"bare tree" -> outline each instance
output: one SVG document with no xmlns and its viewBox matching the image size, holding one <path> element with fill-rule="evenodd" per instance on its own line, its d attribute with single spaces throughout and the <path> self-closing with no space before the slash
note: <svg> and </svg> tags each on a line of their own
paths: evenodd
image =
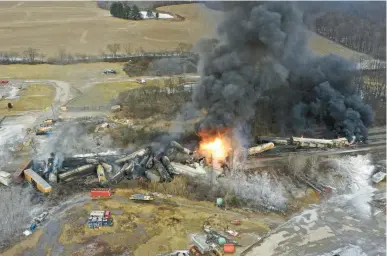
<svg viewBox="0 0 387 256">
<path fill-rule="evenodd" d="M 131 45 L 128 43 L 123 46 L 123 47 L 126 54 L 129 55 L 131 54 Z"/>
<path fill-rule="evenodd" d="M 138 47 L 140 48 L 137 48 L 136 53 L 137 53 L 141 54 L 145 52 L 143 48 L 142 47 Z"/>
<path fill-rule="evenodd" d="M 19 56 L 20 55 L 16 52 L 10 52 L 9 55 L 10 60 L 12 61 L 16 61 Z"/>
<path fill-rule="evenodd" d="M 31 63 L 33 63 L 35 61 L 39 54 L 37 49 L 36 49 L 29 47 L 31 48 L 29 48 L 23 52 L 24 54 L 25 59 Z"/>
<path fill-rule="evenodd" d="M 108 50 L 112 53 L 113 57 L 116 57 L 117 53 L 120 49 L 120 44 L 108 44 L 107 47 Z"/>
<path fill-rule="evenodd" d="M 192 44 L 182 42 L 180 43 L 179 43 L 176 49 L 176 51 L 181 52 L 189 52 L 192 48 L 193 47 Z"/>
<path fill-rule="evenodd" d="M 61 48 L 59 50 L 59 54 L 58 58 L 59 56 L 59 61 L 62 63 L 66 62 L 68 56 L 66 50 L 67 49 Z"/>
</svg>

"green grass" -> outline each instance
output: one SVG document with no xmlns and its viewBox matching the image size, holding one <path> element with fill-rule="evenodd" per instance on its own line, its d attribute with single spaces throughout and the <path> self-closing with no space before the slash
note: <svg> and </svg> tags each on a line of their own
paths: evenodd
<svg viewBox="0 0 387 256">
<path fill-rule="evenodd" d="M 45 84 L 30 84 L 25 90 L 21 90 L 19 99 L 12 100 L 4 99 L 0 99 L 0 115 L 10 115 L 25 111 L 38 110 L 43 110 L 49 107 L 53 101 L 55 94 L 55 89 L 53 86 Z M 13 109 L 8 109 L 7 106 L 8 102 L 11 102 L 13 105 Z"/>
<path fill-rule="evenodd" d="M 75 106 L 98 105 L 102 105 L 107 103 L 114 98 L 118 97 L 119 93 L 135 88 L 147 86 L 152 86 L 163 87 L 167 85 L 168 80 L 172 80 L 172 85 L 177 85 L 181 82 L 186 82 L 197 81 L 197 79 L 191 79 L 183 78 L 183 81 L 176 76 L 169 78 L 163 78 L 157 79 L 147 80 L 145 85 L 138 84 L 137 82 L 109 82 L 99 83 L 92 86 L 83 92 L 83 95 L 75 99 L 69 103 L 69 106 Z"/>
<path fill-rule="evenodd" d="M 141 86 L 141 85 L 135 82 L 108 82 L 104 83 L 100 83 L 96 84 L 90 88 L 83 92 L 83 95 L 70 102 L 68 106 L 75 106 L 96 105 L 102 105 L 107 103 L 111 100 L 117 97 L 121 92 Z"/>
<path fill-rule="evenodd" d="M 352 50 L 319 35 L 315 33 L 311 32 L 310 31 L 309 43 L 309 47 L 317 54 L 322 55 L 335 54 L 343 57 L 349 59 L 357 60 L 361 57 L 366 58 L 371 58 L 366 55 Z"/>
<path fill-rule="evenodd" d="M 97 79 L 101 80 L 109 78 L 127 78 L 127 75 L 122 70 L 123 63 L 114 63 L 98 62 L 96 63 L 87 63 L 67 65 L 52 65 L 48 64 L 34 65 L 14 64 L 10 65 L 2 65 L 0 77 L 2 79 L 52 79 L 70 81 L 76 81 L 80 82 L 87 81 L 91 79 Z M 117 71 L 117 75 L 106 75 L 102 73 L 106 69 L 113 69 Z"/>
</svg>

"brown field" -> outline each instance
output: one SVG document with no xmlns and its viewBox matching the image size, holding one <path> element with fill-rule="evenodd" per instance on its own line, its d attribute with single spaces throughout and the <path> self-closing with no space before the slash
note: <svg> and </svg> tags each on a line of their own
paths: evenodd
<svg viewBox="0 0 387 256">
<path fill-rule="evenodd" d="M 184 17 L 185 21 L 169 20 L 153 20 L 131 21 L 110 17 L 109 11 L 98 8 L 95 2 L 27 2 L 0 2 L 0 30 L 2 37 L 0 41 L 0 51 L 21 53 L 29 47 L 35 48 L 47 56 L 57 56 L 59 49 L 63 48 L 73 54 L 80 53 L 94 55 L 99 54 L 103 51 L 107 52 L 106 47 L 108 43 L 130 44 L 133 52 L 140 47 L 147 51 L 174 50 L 180 42 L 195 43 L 202 37 L 214 35 L 216 21 L 221 17 L 219 12 L 207 9 L 199 4 L 188 4 L 162 7 L 158 10 L 176 14 Z M 310 40 L 310 47 L 321 54 L 335 53 L 350 58 L 358 53 L 312 33 Z"/>
<path fill-rule="evenodd" d="M 98 8 L 95 2 L 26 2 L 21 3 L 15 2 L 0 2 L 0 30 L 2 37 L 0 44 L 0 51 L 15 52 L 20 53 L 29 47 L 38 49 L 47 56 L 57 56 L 60 48 L 62 47 L 72 54 L 80 53 L 97 55 L 106 50 L 106 45 L 110 43 L 130 44 L 133 51 L 141 47 L 147 51 L 174 50 L 180 42 L 196 42 L 202 35 L 211 34 L 213 27 L 208 25 L 206 11 L 199 6 L 191 4 L 165 7 L 168 12 L 175 13 L 185 17 L 185 21 L 159 20 L 153 20 L 131 21 L 110 17 L 109 11 Z M 158 11 L 163 12 L 163 7 Z"/>
</svg>

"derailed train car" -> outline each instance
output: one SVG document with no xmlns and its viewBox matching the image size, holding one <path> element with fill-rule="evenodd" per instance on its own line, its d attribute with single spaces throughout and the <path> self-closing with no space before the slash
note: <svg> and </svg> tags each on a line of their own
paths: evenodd
<svg viewBox="0 0 387 256">
<path fill-rule="evenodd" d="M 296 137 L 292 136 L 290 139 L 290 143 L 298 148 L 337 148 L 349 146 L 351 143 L 345 138 L 341 138 L 329 140 L 325 139 L 316 139 L 310 138 Z"/>
<path fill-rule="evenodd" d="M 52 188 L 50 184 L 47 183 L 44 179 L 31 169 L 25 169 L 24 172 L 25 179 L 29 182 L 40 191 L 44 193 L 48 193 L 51 192 Z"/>
</svg>

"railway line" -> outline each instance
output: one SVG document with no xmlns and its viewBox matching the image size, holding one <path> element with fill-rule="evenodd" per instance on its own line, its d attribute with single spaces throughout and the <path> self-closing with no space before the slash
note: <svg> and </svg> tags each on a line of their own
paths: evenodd
<svg viewBox="0 0 387 256">
<path fill-rule="evenodd" d="M 386 136 L 385 127 L 375 127 L 370 129 L 369 135 L 367 143 L 354 145 L 349 147 L 329 149 L 295 149 L 294 146 L 286 145 L 278 145 L 273 149 L 262 153 L 256 156 L 251 156 L 245 164 L 241 168 L 245 170 L 251 170 L 271 166 L 286 165 L 291 158 L 298 157 L 302 157 L 315 156 L 322 157 L 346 155 L 376 153 L 380 154 L 381 153 L 385 155 L 386 147 Z"/>
</svg>

